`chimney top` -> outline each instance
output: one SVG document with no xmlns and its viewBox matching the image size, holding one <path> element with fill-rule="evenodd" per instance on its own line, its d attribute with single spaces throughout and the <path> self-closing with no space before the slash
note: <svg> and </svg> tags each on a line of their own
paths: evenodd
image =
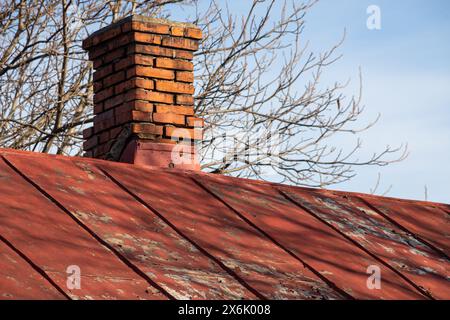
<svg viewBox="0 0 450 320">
<path fill-rule="evenodd" d="M 193 24 L 174 22 L 166 20 L 134 15 L 120 20 L 94 33 L 83 41 L 83 48 L 89 52 L 89 58 L 93 63 L 95 71 L 93 75 L 94 87 L 94 126 L 83 131 L 85 156 L 117 161 L 165 167 L 174 167 L 186 169 L 199 169 L 194 142 L 202 139 L 203 120 L 194 116 L 193 55 L 202 36 L 200 29 Z"/>
<path fill-rule="evenodd" d="M 112 33 L 116 34 L 120 32 L 126 33 L 132 29 L 139 31 L 143 30 L 142 26 L 147 25 L 147 30 L 159 34 L 171 34 L 170 27 L 177 27 L 187 29 L 185 36 L 193 39 L 202 40 L 202 35 L 201 31 L 195 24 L 184 22 L 177 22 L 165 19 L 149 17 L 140 15 L 130 15 L 96 31 L 83 41 L 82 45 L 84 50 L 88 50 L 89 48 L 98 44 L 100 40 L 99 36 L 105 33 L 110 33 L 113 29 Z M 141 28 L 139 28 L 137 23 L 133 28 L 132 24 L 130 30 L 130 23 L 134 22 L 141 23 Z M 124 25 L 126 26 L 120 29 L 117 27 Z M 157 26 L 166 26 L 169 28 L 159 27 Z"/>
</svg>

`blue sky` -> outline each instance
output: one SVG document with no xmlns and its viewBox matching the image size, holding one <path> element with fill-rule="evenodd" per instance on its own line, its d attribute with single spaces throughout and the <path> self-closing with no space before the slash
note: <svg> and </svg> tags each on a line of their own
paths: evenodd
<svg viewBox="0 0 450 320">
<path fill-rule="evenodd" d="M 381 113 L 380 121 L 372 128 L 362 135 L 366 154 L 382 149 L 385 144 L 396 145 L 402 143 L 408 143 L 410 155 L 406 160 L 386 167 L 359 168 L 357 177 L 346 183 L 338 185 L 334 188 L 352 191 L 367 192 L 375 185 L 379 172 L 381 176 L 378 192 L 382 193 L 392 186 L 387 196 L 424 200 L 426 185 L 428 192 L 428 200 L 450 203 L 450 1 L 438 0 L 423 1 L 413 0 L 379 1 L 348 0 L 344 1 L 322 0 L 308 13 L 306 35 L 313 45 L 326 47 L 339 39 L 345 27 L 348 36 L 340 51 L 344 56 L 325 77 L 340 79 L 348 77 L 357 78 L 359 66 L 363 74 L 363 102 L 366 107 L 365 118 L 370 119 Z M 369 30 L 366 26 L 367 15 L 366 10 L 369 5 L 377 5 L 381 11 L 381 30 Z"/>
<path fill-rule="evenodd" d="M 450 1 L 446 0 L 338 0 L 322 0 L 309 11 L 306 17 L 305 39 L 310 41 L 310 48 L 314 50 L 327 50 L 340 39 L 345 28 L 346 39 L 340 51 L 344 56 L 322 76 L 328 81 L 344 81 L 350 78 L 356 81 L 348 89 L 348 95 L 357 92 L 358 71 L 361 67 L 363 78 L 363 103 L 366 108 L 362 121 L 369 121 L 381 114 L 379 122 L 362 136 L 365 146 L 359 155 L 368 157 L 374 152 L 382 150 L 386 144 L 394 146 L 407 142 L 410 156 L 404 161 L 385 167 L 374 167 L 358 168 L 356 177 L 350 181 L 332 187 L 336 189 L 368 193 L 374 186 L 380 173 L 381 178 L 377 193 L 383 193 L 389 189 L 387 196 L 423 200 L 427 186 L 428 200 L 450 203 Z M 366 11 L 369 5 L 377 5 L 381 11 L 381 30 L 370 30 L 365 26 L 368 15 Z M 227 3 L 234 14 L 252 2 L 248 0 L 241 0 L 238 8 L 234 0 L 222 0 L 222 4 Z M 337 145 L 352 146 L 354 141 L 343 139 L 334 141 Z M 182 12 L 173 14 L 179 20 L 187 19 Z"/>
</svg>

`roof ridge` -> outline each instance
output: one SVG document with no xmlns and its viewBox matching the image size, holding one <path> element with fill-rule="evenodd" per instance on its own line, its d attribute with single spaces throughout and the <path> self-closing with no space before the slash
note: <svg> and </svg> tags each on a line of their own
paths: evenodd
<svg viewBox="0 0 450 320">
<path fill-rule="evenodd" d="M 450 204 L 439 202 L 412 199 L 408 199 L 385 196 L 370 194 L 361 192 L 327 189 L 301 186 L 282 184 L 282 183 L 244 178 L 229 176 L 220 176 L 227 179 L 240 181 L 244 180 L 248 183 L 258 185 L 265 185 L 282 186 L 286 188 L 298 188 L 307 191 L 326 194 L 331 193 L 340 196 L 344 196 L 361 197 L 367 199 L 384 199 L 397 202 L 415 204 L 423 206 L 440 208 L 441 210 L 450 215 Z M 92 163 L 112 163 L 111 161 L 78 156 L 68 156 L 22 150 L 7 148 L 0 148 L 0 154 L 14 154 L 35 157 L 50 157 L 60 159 L 80 161 L 84 161 Z M 144 168 L 148 170 L 183 173 L 197 175 L 219 176 L 218 175 L 206 172 L 202 172 L 175 168 L 164 168 L 146 165 L 139 165 L 139 168 Z M 128 163 L 112 162 L 116 165 L 134 165 L 129 163 Z"/>
</svg>

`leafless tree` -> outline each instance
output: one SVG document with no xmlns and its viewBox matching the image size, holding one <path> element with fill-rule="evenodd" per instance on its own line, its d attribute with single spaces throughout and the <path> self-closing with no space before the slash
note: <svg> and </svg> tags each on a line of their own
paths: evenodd
<svg viewBox="0 0 450 320">
<path fill-rule="evenodd" d="M 86 54 L 81 48 L 81 41 L 97 29 L 131 13 L 170 18 L 174 8 L 185 11 L 189 20 L 203 28 L 204 39 L 195 59 L 196 91 L 196 113 L 205 118 L 205 141 L 199 146 L 204 171 L 261 179 L 276 179 L 281 182 L 320 187 L 345 181 L 353 177 L 357 166 L 384 165 L 401 160 L 406 156 L 406 148 L 389 146 L 367 159 L 358 159 L 362 141 L 357 139 L 354 147 L 348 150 L 339 147 L 339 138 L 358 137 L 358 133 L 371 127 L 376 120 L 366 125 L 358 125 L 363 109 L 360 92 L 350 98 L 343 95 L 348 83 L 335 82 L 332 86 L 323 85 L 323 71 L 339 59 L 338 49 L 343 40 L 321 53 L 311 52 L 304 38 L 305 16 L 317 1 L 300 1 L 250 0 L 243 3 L 239 14 L 233 14 L 223 2 L 192 0 L 135 0 L 131 1 L 89 0 L 0 0 L 0 146 L 60 154 L 81 155 L 81 132 L 92 120 L 92 69 Z"/>
</svg>

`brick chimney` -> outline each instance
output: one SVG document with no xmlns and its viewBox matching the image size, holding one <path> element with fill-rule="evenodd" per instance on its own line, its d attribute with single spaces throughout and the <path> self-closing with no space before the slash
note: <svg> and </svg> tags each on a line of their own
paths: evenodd
<svg viewBox="0 0 450 320">
<path fill-rule="evenodd" d="M 194 143 L 202 138 L 203 120 L 194 116 L 193 55 L 201 38 L 201 31 L 195 25 L 133 15 L 123 19 L 94 33 L 83 42 L 83 49 L 87 50 L 95 71 L 93 76 L 94 84 L 94 126 L 83 131 L 85 156 L 129 163 L 197 170 L 199 169 Z"/>
</svg>

